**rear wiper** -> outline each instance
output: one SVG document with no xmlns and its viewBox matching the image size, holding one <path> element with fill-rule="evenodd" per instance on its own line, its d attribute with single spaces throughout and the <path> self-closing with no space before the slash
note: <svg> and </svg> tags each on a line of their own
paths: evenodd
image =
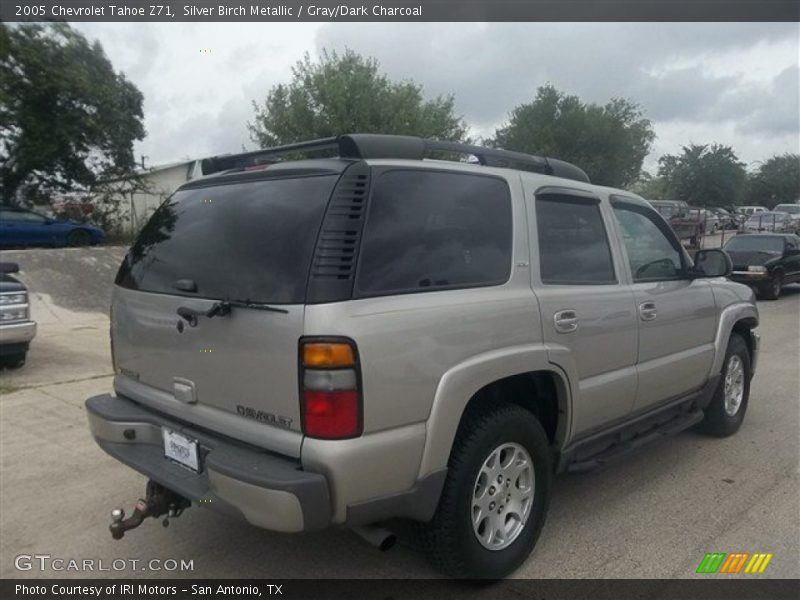
<svg viewBox="0 0 800 600">
<path fill-rule="evenodd" d="M 224 301 L 223 304 L 227 304 L 228 307 L 247 308 L 279 313 L 288 314 L 288 310 L 268 305 L 263 303 L 255 302 L 248 300 L 232 300 L 230 301 Z"/>
<path fill-rule="evenodd" d="M 179 307 L 176 312 L 182 318 L 192 327 L 196 326 L 198 321 L 198 317 L 212 318 L 218 316 L 226 316 L 231 313 L 232 307 L 241 308 L 247 308 L 272 312 L 288 314 L 288 310 L 246 300 L 242 301 L 238 300 L 229 301 L 229 300 L 215 302 L 208 310 L 202 311 L 183 306 Z"/>
</svg>

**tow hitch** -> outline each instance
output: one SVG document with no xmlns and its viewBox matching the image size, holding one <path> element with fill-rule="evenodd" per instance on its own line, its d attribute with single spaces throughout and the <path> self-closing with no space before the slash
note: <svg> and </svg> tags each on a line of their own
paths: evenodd
<svg viewBox="0 0 800 600">
<path fill-rule="evenodd" d="M 125 512 L 122 508 L 116 508 L 111 511 L 112 522 L 109 529 L 113 538 L 118 540 L 122 538 L 126 531 L 136 528 L 148 517 L 156 518 L 167 515 L 162 522 L 163 527 L 169 527 L 169 518 L 178 518 L 185 509 L 191 506 L 191 501 L 179 495 L 150 480 L 146 488 L 146 498 L 137 500 L 132 515 L 126 519 Z"/>
</svg>

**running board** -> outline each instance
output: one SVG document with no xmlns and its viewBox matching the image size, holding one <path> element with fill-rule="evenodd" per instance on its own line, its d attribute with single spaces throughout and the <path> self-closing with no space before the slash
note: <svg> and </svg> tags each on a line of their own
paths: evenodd
<svg viewBox="0 0 800 600">
<path fill-rule="evenodd" d="M 570 463 L 567 467 L 567 472 L 585 472 L 621 459 L 633 453 L 642 447 L 676 434 L 689 428 L 703 420 L 704 413 L 700 410 L 690 411 L 682 414 L 649 430 L 624 441 L 614 444 L 593 455 L 580 458 Z"/>
</svg>

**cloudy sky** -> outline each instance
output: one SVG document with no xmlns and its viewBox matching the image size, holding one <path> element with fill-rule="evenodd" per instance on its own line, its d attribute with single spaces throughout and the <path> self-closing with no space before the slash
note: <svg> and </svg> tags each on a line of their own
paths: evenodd
<svg viewBox="0 0 800 600">
<path fill-rule="evenodd" d="M 776 153 L 797 152 L 800 144 L 800 24 L 741 23 L 689 24 L 628 23 L 564 24 L 532 23 L 502 24 L 474 23 L 384 24 L 313 23 L 177 24 L 76 24 L 88 37 L 99 39 L 116 68 L 125 72 L 144 94 L 147 138 L 137 146 L 137 155 L 147 155 L 148 165 L 254 148 L 245 124 L 253 118 L 252 100 L 262 101 L 272 85 L 289 81 L 291 66 L 307 52 L 316 57 L 322 49 L 350 49 L 377 58 L 391 79 L 411 79 L 423 85 L 427 96 L 454 93 L 458 112 L 468 121 L 475 136 L 487 135 L 504 122 L 511 108 L 532 98 L 537 87 L 548 82 L 587 101 L 604 103 L 613 97 L 627 97 L 641 104 L 658 137 L 644 167 L 655 170 L 658 157 L 689 143 L 728 143 L 750 166 Z"/>
</svg>

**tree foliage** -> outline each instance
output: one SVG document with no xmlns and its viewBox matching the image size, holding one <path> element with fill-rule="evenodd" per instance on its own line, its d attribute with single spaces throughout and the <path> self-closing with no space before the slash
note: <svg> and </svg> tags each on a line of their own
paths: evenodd
<svg viewBox="0 0 800 600">
<path fill-rule="evenodd" d="M 764 162 L 760 166 L 749 178 L 747 197 L 748 204 L 757 205 L 773 208 L 776 204 L 800 201 L 800 154 L 788 154 L 776 155 Z"/>
<path fill-rule="evenodd" d="M 716 144 L 710 145 L 691 144 L 682 148 L 682 152 L 677 155 L 664 155 L 659 160 L 659 176 L 663 178 L 665 188 L 671 199 L 683 200 L 691 205 L 723 207 L 740 204 L 744 196 L 747 180 L 745 168 L 731 147 Z"/>
<path fill-rule="evenodd" d="M 577 96 L 564 94 L 549 84 L 538 89 L 533 102 L 520 105 L 513 109 L 508 123 L 496 131 L 494 139 L 486 140 L 491 144 L 505 149 L 552 157 L 571 162 L 582 168 L 594 183 L 623 188 L 637 180 L 644 160 L 655 137 L 650 121 L 644 117 L 639 105 L 624 99 L 614 99 L 603 106 L 583 103 Z"/>
<path fill-rule="evenodd" d="M 115 72 L 99 43 L 92 43 L 65 23 L 27 24 L 11 27 L 0 23 L 0 175 L 3 202 L 10 203 L 22 196 L 35 200 L 46 200 L 54 192 L 91 186 L 98 178 L 115 179 L 129 175 L 134 167 L 133 142 L 144 137 L 142 118 L 142 94 L 123 74 Z"/>
<path fill-rule="evenodd" d="M 270 90 L 264 103 L 260 106 L 254 101 L 255 121 L 248 124 L 252 140 L 262 147 L 267 147 L 346 133 L 378 133 L 412 135 L 448 140 L 462 140 L 466 133 L 466 126 L 462 119 L 454 114 L 454 98 L 449 96 L 426 100 L 421 86 L 411 81 L 393 82 L 380 72 L 378 62 L 371 58 L 365 58 L 347 49 L 343 54 L 325 51 L 317 62 L 312 61 L 308 54 L 293 67 L 291 83 L 276 85 Z"/>
</svg>

